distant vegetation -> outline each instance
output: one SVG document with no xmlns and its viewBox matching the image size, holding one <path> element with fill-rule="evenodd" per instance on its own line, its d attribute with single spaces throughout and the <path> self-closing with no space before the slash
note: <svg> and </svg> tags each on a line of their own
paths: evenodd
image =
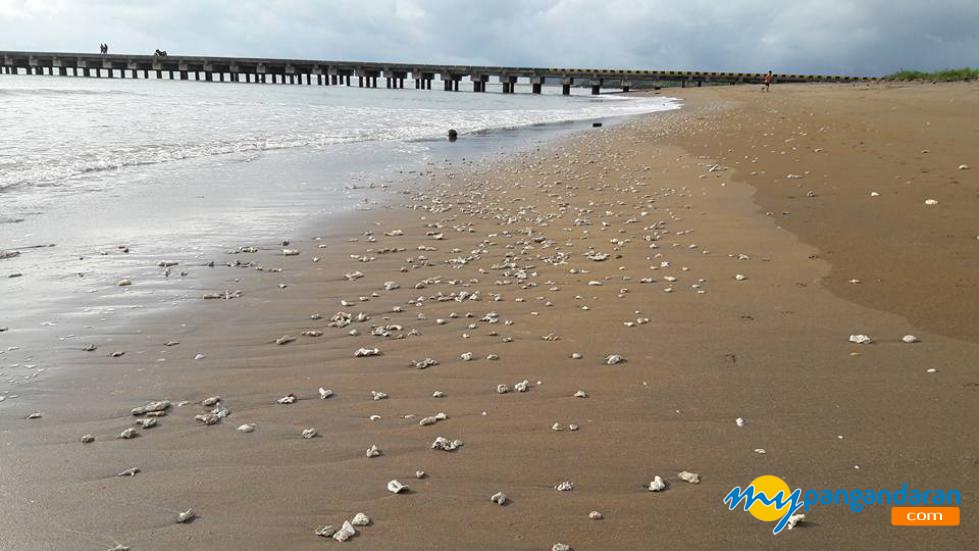
<svg viewBox="0 0 979 551">
<path fill-rule="evenodd" d="M 945 82 L 958 81 L 979 80 L 979 68 L 948 69 L 934 72 L 929 72 L 902 70 L 884 77 L 886 80 L 905 81 L 941 81 Z"/>
</svg>

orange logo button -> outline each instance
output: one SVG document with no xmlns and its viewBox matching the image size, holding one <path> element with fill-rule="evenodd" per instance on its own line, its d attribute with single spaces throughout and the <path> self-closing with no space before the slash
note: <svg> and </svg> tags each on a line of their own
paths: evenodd
<svg viewBox="0 0 979 551">
<path fill-rule="evenodd" d="M 958 507 L 893 507 L 891 510 L 891 521 L 893 526 L 958 526 L 960 519 L 960 511 Z"/>
</svg>

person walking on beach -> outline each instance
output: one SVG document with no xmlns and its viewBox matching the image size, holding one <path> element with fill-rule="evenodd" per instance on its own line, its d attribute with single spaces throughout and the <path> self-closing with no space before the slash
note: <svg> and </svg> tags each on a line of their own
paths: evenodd
<svg viewBox="0 0 979 551">
<path fill-rule="evenodd" d="M 764 87 L 762 89 L 763 92 L 769 92 L 773 79 L 773 74 L 770 69 L 763 77 L 763 83 Z"/>
</svg>

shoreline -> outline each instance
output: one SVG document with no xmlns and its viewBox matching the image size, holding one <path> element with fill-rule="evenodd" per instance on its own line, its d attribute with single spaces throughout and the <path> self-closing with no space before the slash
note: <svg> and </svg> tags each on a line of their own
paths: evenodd
<svg viewBox="0 0 979 551">
<path fill-rule="evenodd" d="M 240 282 L 245 295 L 146 323 L 89 354 L 61 348 L 54 357 L 82 368 L 45 388 L 51 397 L 41 419 L 25 420 L 29 408 L 15 399 L 2 404 L 0 486 L 13 503 L 0 528 L 14 544 L 69 548 L 81 531 L 94 548 L 120 543 L 138 548 L 210 545 L 217 539 L 236 548 L 319 548 L 325 544 L 312 530 L 364 511 L 375 520 L 345 548 L 536 549 L 567 541 L 577 549 L 641 547 L 655 533 L 661 543 L 700 547 L 777 545 L 765 525 L 720 504 L 725 492 L 763 473 L 779 475 L 795 487 L 890 487 L 900 480 L 919 487 L 959 488 L 968 511 L 975 503 L 975 427 L 936 425 L 935 420 L 975 409 L 972 371 L 979 347 L 920 330 L 897 315 L 862 307 L 833 295 L 823 286 L 833 259 L 780 228 L 783 219 L 764 215 L 765 190 L 740 182 L 741 170 L 710 171 L 724 157 L 724 142 L 704 137 L 731 126 L 732 112 L 709 107 L 715 98 L 690 95 L 689 109 L 628 121 L 487 165 L 464 163 L 432 176 L 424 190 L 405 190 L 400 207 L 362 213 L 361 222 L 289 244 L 301 253 L 293 258 L 259 251 L 254 258 L 283 272 L 254 272 Z M 815 508 L 801 530 L 781 535 L 799 546 L 964 544 L 977 534 L 974 522 L 938 533 L 905 532 L 889 526 L 886 508 L 875 507 L 858 515 L 834 508 Z M 157 399 L 189 400 L 130 442 L 112 437 L 133 422 L 129 409 Z M 211 427 L 192 419 L 206 410 L 194 403 L 213 394 L 223 396 L 232 416 Z M 362 312 L 372 319 L 340 328 L 327 324 L 334 311 Z M 466 443 L 454 454 L 428 449 L 437 434 Z M 190 525 L 173 525 L 172 515 L 191 506 L 202 517 Z M 410 485 L 414 493 L 396 497 L 383 489 L 392 477 Z M 845 342 L 851 332 L 870 332 L 878 343 L 862 347 Z M 497 394 L 495 386 L 529 380 L 529 392 Z M 671 484 L 661 495 L 642 488 L 656 474 Z M 685 484 L 675 475 L 684 469 L 701 474 L 701 484 Z M 513 502 L 502 509 L 488 500 L 495 491 L 507 492 Z M 726 100 L 757 106 L 757 99 L 738 89 Z M 449 418 L 426 428 L 417 421 L 439 411 Z M 379 357 L 352 358 L 354 349 L 377 346 Z M 407 365 L 427 356 L 441 363 L 420 371 Z M 371 326 L 401 326 L 386 337 L 369 335 Z M 113 475 L 134 465 L 143 471 L 130 481 Z M 564 480 L 576 482 L 574 492 L 556 492 L 552 486 Z M 439 300 L 464 293 L 479 291 L 480 300 Z M 254 434 L 238 434 L 233 428 L 245 422 L 258 426 Z M 385 452 L 376 459 L 363 457 L 372 442 Z M 274 403 L 289 392 L 300 398 L 293 406 Z M 298 434 L 310 426 L 322 435 L 309 441 Z M 318 400 L 318 386 L 335 390 L 335 397 Z M 920 336 L 919 345 L 899 342 L 906 332 Z M 285 334 L 298 340 L 278 347 L 271 341 Z M 624 356 L 622 364 L 604 365 L 610 353 Z M 389 399 L 372 401 L 370 390 L 387 391 Z M 85 432 L 97 436 L 93 445 L 77 442 Z M 107 360 L 109 349 L 125 349 L 126 355 Z M 303 330 L 323 331 L 323 337 L 302 337 Z M 604 520 L 588 520 L 591 510 L 603 512 Z M 609 255 L 603 260 L 588 259 L 589 251 Z"/>
</svg>

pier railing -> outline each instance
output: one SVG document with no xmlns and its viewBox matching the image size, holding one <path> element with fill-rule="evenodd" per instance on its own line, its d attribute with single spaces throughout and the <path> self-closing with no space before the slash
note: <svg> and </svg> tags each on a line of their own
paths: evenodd
<svg viewBox="0 0 979 551">
<path fill-rule="evenodd" d="M 764 73 L 750 73 L 577 68 L 546 68 L 446 65 L 289 59 L 143 55 L 0 51 L 0 73 L 107 78 L 197 80 L 224 82 L 335 85 L 351 86 L 354 78 L 360 87 L 377 88 L 378 78 L 383 78 L 387 88 L 404 88 L 405 79 L 412 78 L 416 89 L 430 89 L 437 78 L 445 91 L 458 91 L 460 80 L 469 79 L 475 92 L 484 92 L 491 79 L 501 84 L 503 93 L 513 93 L 520 78 L 529 83 L 533 93 L 540 94 L 544 85 L 560 85 L 566 96 L 575 85 L 589 86 L 594 95 L 611 85 L 626 92 L 640 82 L 678 82 L 681 86 L 723 83 L 731 84 L 763 82 Z M 869 77 L 830 75 L 774 74 L 775 82 L 851 82 L 873 80 Z"/>
</svg>

